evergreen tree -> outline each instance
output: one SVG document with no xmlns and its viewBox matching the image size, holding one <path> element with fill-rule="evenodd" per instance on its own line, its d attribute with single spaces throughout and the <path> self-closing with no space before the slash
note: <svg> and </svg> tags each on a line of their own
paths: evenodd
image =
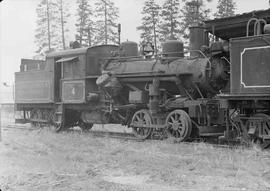
<svg viewBox="0 0 270 191">
<path fill-rule="evenodd" d="M 236 6 L 236 2 L 235 4 L 234 0 L 219 0 L 218 3 L 217 8 L 217 12 L 213 15 L 217 18 L 221 18 L 233 16 L 235 15 Z"/>
<path fill-rule="evenodd" d="M 159 25 L 160 39 L 160 40 L 173 39 L 177 39 L 178 34 L 179 36 L 180 31 L 179 26 L 180 28 L 180 0 L 166 0 L 163 5 L 160 17 L 161 15 L 161 24 Z"/>
<path fill-rule="evenodd" d="M 205 2 L 209 2 L 212 0 L 192 0 L 186 1 L 188 0 L 181 0 L 186 3 L 185 4 L 183 8 L 182 13 L 183 19 L 181 23 L 181 30 L 184 38 L 188 38 L 189 32 L 188 28 L 191 26 L 196 25 L 203 22 L 203 21 L 207 19 L 210 12 L 210 9 L 206 9 L 204 8 L 204 4 Z"/>
<path fill-rule="evenodd" d="M 70 5 L 66 2 L 68 1 L 58 0 L 57 0 L 58 12 L 58 26 L 61 26 L 60 31 L 61 29 L 61 39 L 62 49 L 66 49 L 66 35 L 69 31 L 67 27 L 66 28 L 67 20 L 70 15 L 68 11 L 68 5 Z"/>
<path fill-rule="evenodd" d="M 119 17 L 119 10 L 114 4 L 111 0 L 99 0 L 95 3 L 96 7 L 96 15 L 97 19 L 96 24 L 96 31 L 95 42 L 98 44 L 105 44 L 112 43 L 117 44 L 118 42 L 118 35 L 117 28 L 118 30 L 118 25 L 117 21 Z"/>
<path fill-rule="evenodd" d="M 35 52 L 44 57 L 47 53 L 55 49 L 57 49 L 58 44 L 57 37 L 57 27 L 56 22 L 57 18 L 55 14 L 55 10 L 56 4 L 53 2 L 49 0 L 41 0 L 36 10 L 37 16 L 37 25 L 35 39 L 35 43 L 37 44 L 38 48 L 39 49 Z"/>
<path fill-rule="evenodd" d="M 92 17 L 93 19 L 93 11 L 90 5 L 88 0 L 77 0 L 78 5 L 77 14 L 78 17 L 77 22 L 75 25 L 77 28 L 77 39 L 75 40 L 78 40 L 81 46 L 91 46 L 94 32 L 93 22 Z"/>
<path fill-rule="evenodd" d="M 140 36 L 143 41 L 150 42 L 154 42 L 157 51 L 157 45 L 158 33 L 157 26 L 160 20 L 160 15 L 161 7 L 154 1 L 156 0 L 148 0 L 146 1 L 145 1 L 143 9 L 141 13 L 143 15 L 142 20 L 142 25 L 137 27 L 137 30 L 140 30 L 141 32 Z"/>
</svg>

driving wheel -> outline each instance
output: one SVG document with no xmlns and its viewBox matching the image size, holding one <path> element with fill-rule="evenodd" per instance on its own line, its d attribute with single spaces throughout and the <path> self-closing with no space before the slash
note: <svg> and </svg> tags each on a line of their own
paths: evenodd
<svg viewBox="0 0 270 191">
<path fill-rule="evenodd" d="M 136 137 L 140 139 L 146 139 L 150 135 L 152 130 L 149 126 L 152 125 L 152 119 L 150 114 L 148 110 L 143 109 L 138 111 L 133 115 L 133 116 L 131 124 L 133 133 L 135 136 Z"/>
<path fill-rule="evenodd" d="M 190 137 L 192 129 L 192 125 L 191 120 L 189 116 L 185 111 L 181 110 L 175 110 L 168 114 L 168 115 L 166 119 L 166 126 L 167 124 L 166 130 L 168 137 L 172 137 L 176 139 L 178 141 L 184 141 L 188 139 Z"/>
</svg>

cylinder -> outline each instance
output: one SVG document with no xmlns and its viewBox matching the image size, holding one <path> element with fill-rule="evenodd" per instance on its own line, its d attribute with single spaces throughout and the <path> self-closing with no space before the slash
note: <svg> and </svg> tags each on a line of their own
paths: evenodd
<svg viewBox="0 0 270 191">
<path fill-rule="evenodd" d="M 162 44 L 162 55 L 166 57 L 184 57 L 184 50 L 183 43 L 181 41 L 173 40 L 168 40 L 163 43 Z"/>
<path fill-rule="evenodd" d="M 138 56 L 138 44 L 135 42 L 130 41 L 126 41 L 126 42 L 121 43 L 122 55 L 126 57 L 129 57 Z"/>
<path fill-rule="evenodd" d="M 203 27 L 201 26 L 193 26 L 189 28 L 190 32 L 190 47 L 191 53 L 190 51 L 190 56 L 193 57 L 201 56 L 200 52 L 196 50 L 200 50 L 203 45 L 206 45 L 205 40 L 205 32 Z"/>
<path fill-rule="evenodd" d="M 158 96 L 159 94 L 159 89 L 154 87 L 151 83 L 149 86 L 149 95 L 152 96 Z"/>
<path fill-rule="evenodd" d="M 149 109 L 151 114 L 155 114 L 158 113 L 159 109 L 159 100 L 157 99 L 152 99 L 154 100 L 149 100 Z"/>
</svg>

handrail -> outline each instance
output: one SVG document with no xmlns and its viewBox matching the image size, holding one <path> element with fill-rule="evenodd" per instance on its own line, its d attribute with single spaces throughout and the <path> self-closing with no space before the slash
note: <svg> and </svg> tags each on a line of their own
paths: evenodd
<svg viewBox="0 0 270 191">
<path fill-rule="evenodd" d="M 230 66 L 231 64 L 231 63 L 227 58 L 223 56 L 223 57 L 220 58 L 223 59 L 228 63 L 229 63 Z"/>
<path fill-rule="evenodd" d="M 255 22 L 254 25 L 254 36 L 256 36 L 262 34 L 261 27 L 261 23 L 265 24 L 266 25 L 267 23 L 264 19 L 252 18 L 248 21 L 246 28 L 246 35 L 248 38 L 249 34 L 249 30 L 251 22 L 253 21 Z"/>
<path fill-rule="evenodd" d="M 246 28 L 246 35 L 248 38 L 249 34 L 249 27 L 251 22 L 254 21 L 255 21 L 254 28 L 254 33 L 255 33 L 255 27 L 258 20 L 257 18 L 251 18 L 248 22 Z M 254 34 L 254 35 L 255 35 L 255 34 Z"/>
<path fill-rule="evenodd" d="M 263 19 L 258 19 L 258 22 L 257 20 L 254 27 L 256 27 L 256 28 L 255 30 L 254 28 L 254 33 L 256 29 L 256 36 L 257 35 L 258 35 L 262 34 L 261 27 L 261 23 L 264 23 L 266 26 L 267 22 Z"/>
</svg>

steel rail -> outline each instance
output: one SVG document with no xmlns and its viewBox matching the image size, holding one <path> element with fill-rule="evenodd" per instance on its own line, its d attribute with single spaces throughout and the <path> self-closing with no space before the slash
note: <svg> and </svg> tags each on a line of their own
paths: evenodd
<svg viewBox="0 0 270 191">
<path fill-rule="evenodd" d="M 135 137 L 132 133 L 118 132 L 107 131 L 93 130 L 87 131 L 69 130 L 65 130 L 68 131 L 74 131 L 82 134 L 94 136 L 94 137 L 109 138 L 118 139 L 127 141 L 146 142 L 162 141 L 159 139 L 150 138 L 146 139 L 140 139 Z M 208 140 L 202 139 L 192 139 L 188 141 L 182 142 L 175 141 L 172 137 L 172 139 L 168 138 L 170 139 L 162 139 L 165 141 L 170 142 L 181 145 L 181 144 L 193 146 L 199 146 L 203 143 L 207 146 L 211 146 L 215 148 L 232 149 L 237 149 L 239 148 L 244 149 L 242 148 L 248 149 L 252 147 L 244 144 L 241 144 L 241 142 L 227 142 L 224 144 L 220 144 L 218 140 L 214 140 L 212 139 Z M 18 130 L 27 130 L 32 131 L 37 130 L 41 130 L 48 127 L 40 127 L 34 128 L 25 126 L 15 125 L 2 125 L 2 130 L 13 130 L 11 129 Z"/>
</svg>

